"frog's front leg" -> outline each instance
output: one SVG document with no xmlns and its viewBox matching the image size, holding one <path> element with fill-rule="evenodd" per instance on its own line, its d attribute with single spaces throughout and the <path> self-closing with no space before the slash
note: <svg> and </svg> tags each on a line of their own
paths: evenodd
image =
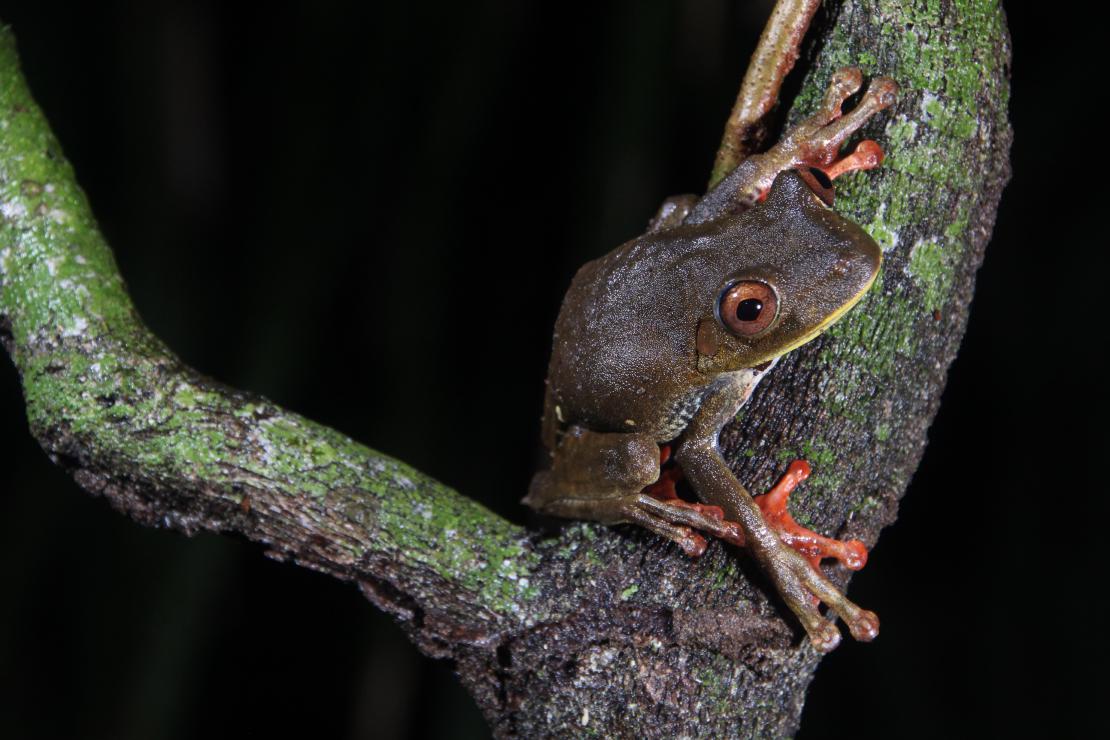
<svg viewBox="0 0 1110 740">
<path fill-rule="evenodd" d="M 720 454 L 718 440 L 721 427 L 734 417 L 745 397 L 743 384 L 730 375 L 723 375 L 708 395 L 684 434 L 677 452 L 677 460 L 701 500 L 722 508 L 727 519 L 740 523 L 747 545 L 775 584 L 786 603 L 798 617 L 816 648 L 826 653 L 837 646 L 841 636 L 836 627 L 821 615 L 813 598 L 825 603 L 844 620 L 855 639 L 865 641 L 873 639 L 878 634 L 878 618 L 874 613 L 860 608 L 850 601 L 798 552 L 787 546 L 765 520 L 763 513 L 750 494 L 737 480 Z"/>
<path fill-rule="evenodd" d="M 871 117 L 894 103 L 898 88 L 893 79 L 882 77 L 873 79 L 859 104 L 846 114 L 841 111 L 843 103 L 862 87 L 862 73 L 856 68 L 844 68 L 834 74 L 823 102 L 816 113 L 790 129 L 776 145 L 766 152 L 748 157 L 699 201 L 686 219 L 686 223 L 698 223 L 711 220 L 729 212 L 750 208 L 768 193 L 778 174 L 789 169 L 814 169 L 820 178 L 831 180 L 849 172 L 874 168 L 882 162 L 883 153 L 878 144 L 870 140 L 861 141 L 852 153 L 838 159 L 839 150 L 843 143 Z"/>
</svg>

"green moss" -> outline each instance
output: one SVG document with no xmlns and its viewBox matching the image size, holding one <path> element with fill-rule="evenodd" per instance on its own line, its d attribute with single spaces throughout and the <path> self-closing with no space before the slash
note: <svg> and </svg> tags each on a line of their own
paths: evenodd
<svg viewBox="0 0 1110 740">
<path fill-rule="evenodd" d="M 121 361 L 125 348 L 114 347 L 120 354 L 88 355 L 74 350 L 30 357 L 23 370 L 29 420 L 39 431 L 61 422 L 90 449 L 109 450 L 140 463 L 155 477 L 197 479 L 232 490 L 236 484 L 262 485 L 286 495 L 325 502 L 334 491 L 359 490 L 371 497 L 350 505 L 361 510 L 346 513 L 379 531 L 372 548 L 428 569 L 475 592 L 493 612 L 514 613 L 538 594 L 528 577 L 539 558 L 526 544 L 523 530 L 400 463 L 380 455 L 339 433 L 273 407 L 266 407 L 267 417 L 238 432 L 230 431 L 225 419 L 249 416 L 262 406 L 236 407 L 236 400 L 178 380 L 175 376 L 163 379 L 164 358 L 137 356 Z"/>
<path fill-rule="evenodd" d="M 1002 13 L 997 2 L 986 0 L 960 0 L 946 9 L 937 1 L 881 0 L 848 0 L 840 10 L 852 23 L 839 25 L 821 50 L 790 115 L 794 121 L 815 108 L 833 71 L 842 66 L 861 66 L 868 75 L 890 75 L 902 88 L 895 112 L 881 114 L 861 135 L 877 139 L 887 156 L 878 171 L 851 174 L 837 181 L 836 210 L 865 227 L 884 251 L 884 270 L 864 300 L 828 332 L 819 354 L 828 374 L 823 400 L 826 412 L 847 420 L 862 433 L 872 433 L 878 443 L 888 442 L 893 432 L 880 405 L 881 389 L 898 380 L 895 369 L 918 354 L 919 325 L 948 302 L 955 270 L 968 248 L 968 229 L 979 168 L 968 152 L 977 152 L 985 169 L 992 154 L 979 145 L 979 139 L 1007 126 L 1004 115 L 1007 91 L 984 88 L 1004 77 L 998 68 L 1004 61 L 995 44 L 1004 36 Z M 813 454 L 831 453 L 833 442 L 813 440 L 801 449 L 815 467 L 798 507 L 803 514 L 818 510 L 827 496 L 841 496 L 846 465 L 834 465 L 835 454 L 818 461 Z M 855 56 L 850 31 L 879 39 L 867 51 Z M 979 103 L 984 97 L 1002 101 L 1001 107 L 984 112 Z M 955 12 L 956 18 L 941 24 L 941 13 Z M 784 450 L 776 457 L 781 461 L 791 455 Z"/>
<path fill-rule="evenodd" d="M 197 404 L 197 398 L 193 388 L 183 384 L 174 395 L 174 403 L 182 409 L 193 409 Z"/>
<path fill-rule="evenodd" d="M 212 386 L 181 365 L 138 321 L 111 252 L 98 230 L 71 169 L 21 78 L 11 33 L 0 30 L 0 252 L 0 313 L 9 321 L 17 349 L 14 358 L 22 373 L 29 423 L 38 434 L 61 427 L 88 452 L 134 463 L 152 483 L 203 480 L 213 494 L 240 503 L 244 485 L 298 501 L 289 507 L 308 519 L 323 518 L 331 506 L 365 529 L 362 534 L 333 543 L 358 558 L 370 549 L 471 589 L 491 611 L 509 614 L 537 595 L 528 577 L 538 559 L 524 539 L 524 531 L 406 466 L 377 453 L 340 434 L 259 399 L 247 399 Z"/>
<path fill-rule="evenodd" d="M 819 510 L 826 497 L 837 497 L 843 495 L 845 479 L 837 463 L 837 452 L 821 438 L 802 443 L 802 458 L 810 463 L 813 473 L 792 495 L 788 502 L 792 516 L 804 526 L 809 526 L 813 523 L 809 512 Z"/>
<path fill-rule="evenodd" d="M 698 701 L 706 706 L 708 715 L 716 716 L 731 716 L 735 713 L 733 707 L 738 700 L 739 678 L 737 666 L 729 658 L 714 652 L 709 662 L 696 667 L 693 672 L 693 677 L 699 686 L 697 693 Z"/>
<path fill-rule="evenodd" d="M 925 304 L 930 311 L 943 305 L 944 292 L 950 284 L 955 261 L 939 257 L 964 252 L 970 203 L 948 202 L 943 194 L 973 191 L 972 180 L 977 174 L 974 164 L 967 161 L 966 152 L 980 133 L 1005 125 L 1004 118 L 984 119 L 979 103 L 985 93 L 1002 102 L 1003 111 L 1009 90 L 984 90 L 984 85 L 1001 78 L 998 68 L 1002 61 L 994 43 L 1003 35 L 1003 18 L 998 3 L 987 0 L 960 0 L 954 3 L 956 23 L 941 24 L 941 4 L 890 0 L 864 0 L 846 4 L 844 11 L 863 23 L 871 23 L 880 43 L 860 56 L 853 56 L 848 38 L 838 26 L 809 76 L 792 114 L 796 118 L 815 106 L 831 73 L 840 66 L 861 65 L 870 73 L 892 76 L 901 86 L 899 113 L 886 119 L 885 130 L 870 133 L 880 141 L 887 155 L 880 172 L 851 175 L 837 182 L 837 210 L 864 225 L 886 252 L 899 246 L 898 233 L 920 229 L 923 224 L 937 224 L 934 235 L 920 241 L 928 245 L 910 271 L 923 295 L 905 297 Z M 944 24 L 943 33 L 935 28 Z"/>
<path fill-rule="evenodd" d="M 67 336 L 95 336 L 110 328 L 118 330 L 133 321 L 133 311 L 112 255 L 98 231 L 72 171 L 21 78 L 13 37 L 7 28 L 0 31 L 0 69 L 9 70 L 0 81 L 0 240 L 0 274 L 5 275 L 0 305 L 11 318 L 15 342 L 23 347 L 32 335 L 42 332 Z"/>
<path fill-rule="evenodd" d="M 863 226 L 876 242 L 884 253 L 893 249 L 899 244 L 899 234 L 886 222 L 884 217 L 885 211 L 885 204 L 880 204 L 878 211 L 876 212 L 870 222 Z"/>
<path fill-rule="evenodd" d="M 738 572 L 735 557 L 725 561 L 717 567 L 713 574 L 713 587 L 717 589 L 721 589 L 725 588 L 734 582 Z"/>
<path fill-rule="evenodd" d="M 808 461 L 815 470 L 825 467 L 831 467 L 837 460 L 835 451 L 829 448 L 823 440 L 814 440 L 803 443 L 802 448 L 802 459 Z"/>
<path fill-rule="evenodd" d="M 924 293 L 922 300 L 924 307 L 930 311 L 942 308 L 947 299 L 952 280 L 954 256 L 936 241 L 920 241 L 911 248 L 909 264 L 906 269 L 907 273 L 913 277 Z"/>
<path fill-rule="evenodd" d="M 629 599 L 639 591 L 639 584 L 632 584 L 627 587 L 621 591 L 620 597 L 622 601 L 626 601 Z"/>
<path fill-rule="evenodd" d="M 493 611 L 507 614 L 519 611 L 539 593 L 531 582 L 531 575 L 539 560 L 539 555 L 526 545 L 522 529 L 494 516 L 479 504 L 463 497 L 429 497 L 427 488 L 434 483 L 414 469 L 394 461 L 389 466 L 401 487 L 382 492 L 376 503 L 383 536 L 389 549 L 480 595 L 483 602 Z"/>
</svg>

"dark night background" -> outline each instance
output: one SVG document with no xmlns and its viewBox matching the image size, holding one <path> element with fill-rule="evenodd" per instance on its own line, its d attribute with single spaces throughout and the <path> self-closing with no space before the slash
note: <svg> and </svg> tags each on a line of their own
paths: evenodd
<svg viewBox="0 0 1110 740">
<path fill-rule="evenodd" d="M 527 516 L 518 502 L 538 458 L 538 420 L 550 331 L 562 292 L 578 265 L 638 233 L 664 195 L 701 189 L 727 112 L 768 3 L 612 1 L 577 10 L 552 2 L 278 3 L 264 9 L 166 1 L 69 4 L 0 1 L 0 17 L 15 29 L 28 81 L 77 171 L 145 320 L 190 364 L 234 386 L 251 389 L 414 465 L 519 522 Z M 1103 67 L 1083 37 L 1101 24 L 1084 18 L 1069 28 L 1042 4 L 1012 3 L 1014 172 L 980 278 L 970 324 L 923 461 L 900 514 L 850 588 L 853 598 L 883 616 L 883 635 L 870 647 L 846 642 L 818 671 L 803 719 L 801 737 L 980 735 L 1052 727 L 1057 735 L 1090 734 L 1105 691 L 1090 676 L 1106 666 L 1104 546 L 1094 528 L 1105 512 L 1106 485 L 1100 471 L 1107 440 L 1095 406 L 1103 367 L 1093 357 L 1103 343 L 1106 190 L 1097 107 Z M 0 622 L 0 734 L 7 738 L 485 737 L 484 723 L 446 664 L 425 659 L 349 585 L 262 558 L 261 547 L 223 536 L 194 538 L 138 527 L 78 490 L 28 436 L 16 372 L 0 360 L 0 546 L 4 554 Z"/>
</svg>

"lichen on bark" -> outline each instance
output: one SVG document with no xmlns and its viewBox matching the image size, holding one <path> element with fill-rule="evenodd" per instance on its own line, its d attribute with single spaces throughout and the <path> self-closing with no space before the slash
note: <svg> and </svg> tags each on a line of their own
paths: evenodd
<svg viewBox="0 0 1110 740">
<path fill-rule="evenodd" d="M 520 613 L 534 593 L 526 577 L 536 561 L 523 530 L 409 467 L 259 397 L 229 389 L 186 367 L 142 324 L 70 166 L 21 78 L 12 34 L 6 29 L 0 38 L 0 312 L 5 344 L 22 378 L 29 425 L 53 459 L 71 469 L 79 483 L 145 523 L 193 532 L 203 529 L 240 531 L 270 546 L 277 557 L 289 557 L 345 578 L 374 578 L 367 564 L 384 559 L 412 570 L 414 579 L 436 578 L 472 594 L 476 605 L 499 617 Z M 467 619 L 493 620 L 477 610 Z"/>
<path fill-rule="evenodd" d="M 634 529 L 575 524 L 545 541 L 413 469 L 260 397 L 228 388 L 186 367 L 139 320 L 112 257 L 60 148 L 22 81 L 11 32 L 0 33 L 0 337 L 21 375 L 31 432 L 80 485 L 141 522 L 185 531 L 235 531 L 264 544 L 272 554 L 359 584 L 371 601 L 394 614 L 425 653 L 452 659 L 498 735 L 777 736 L 793 732 L 818 658 L 780 606 L 750 579 L 736 550 L 715 543 L 700 560 L 690 560 L 664 541 Z M 862 303 L 826 335 L 784 359 L 721 440 L 740 479 L 756 491 L 770 484 L 792 456 L 808 457 L 816 470 L 791 507 L 796 519 L 825 533 L 874 541 L 890 521 L 925 445 L 925 437 L 965 324 L 974 281 L 1006 177 L 1010 132 L 1006 117 L 1009 43 L 1000 6 L 985 0 L 854 0 L 826 4 L 801 63 L 806 75 L 791 116 L 810 111 L 834 68 L 849 64 L 897 79 L 903 89 L 896 108 L 871 123 L 865 134 L 881 142 L 889 155 L 881 170 L 849 176 L 838 186 L 837 209 L 866 227 L 885 249 L 882 279 Z"/>
</svg>

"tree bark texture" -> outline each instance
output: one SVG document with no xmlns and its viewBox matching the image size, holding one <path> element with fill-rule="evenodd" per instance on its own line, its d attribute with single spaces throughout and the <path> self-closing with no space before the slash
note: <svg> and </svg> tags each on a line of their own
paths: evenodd
<svg viewBox="0 0 1110 740">
<path fill-rule="evenodd" d="M 798 627 L 740 552 L 716 542 L 696 561 L 660 539 L 634 528 L 572 524 L 554 539 L 527 532 L 405 465 L 252 394 L 230 389 L 188 368 L 142 324 L 69 165 L 22 80 L 12 35 L 5 30 L 0 46 L 0 336 L 22 379 L 30 428 L 49 455 L 85 489 L 141 523 L 193 533 L 203 530 L 236 532 L 265 545 L 268 554 L 357 583 L 372 603 L 394 615 L 425 654 L 452 660 L 498 736 L 783 736 L 796 730 L 806 689 L 819 660 Z M 847 176 L 839 183 L 836 209 L 866 227 L 886 252 L 883 273 L 864 301 L 826 335 L 785 357 L 721 439 L 738 478 L 755 491 L 766 489 L 794 457 L 808 458 L 816 472 L 794 497 L 792 514 L 821 533 L 860 538 L 870 546 L 889 522 L 925 447 L 926 433 L 965 326 L 974 280 L 1008 173 L 1008 38 L 999 4 L 985 0 L 848 0 L 822 9 L 801 64 L 806 74 L 790 116 L 811 111 L 835 68 L 851 65 L 894 78 L 903 88 L 898 104 L 863 132 L 883 145 L 888 158 L 878 171 Z M 845 584 L 847 572 L 833 568 L 832 577 Z"/>
</svg>

